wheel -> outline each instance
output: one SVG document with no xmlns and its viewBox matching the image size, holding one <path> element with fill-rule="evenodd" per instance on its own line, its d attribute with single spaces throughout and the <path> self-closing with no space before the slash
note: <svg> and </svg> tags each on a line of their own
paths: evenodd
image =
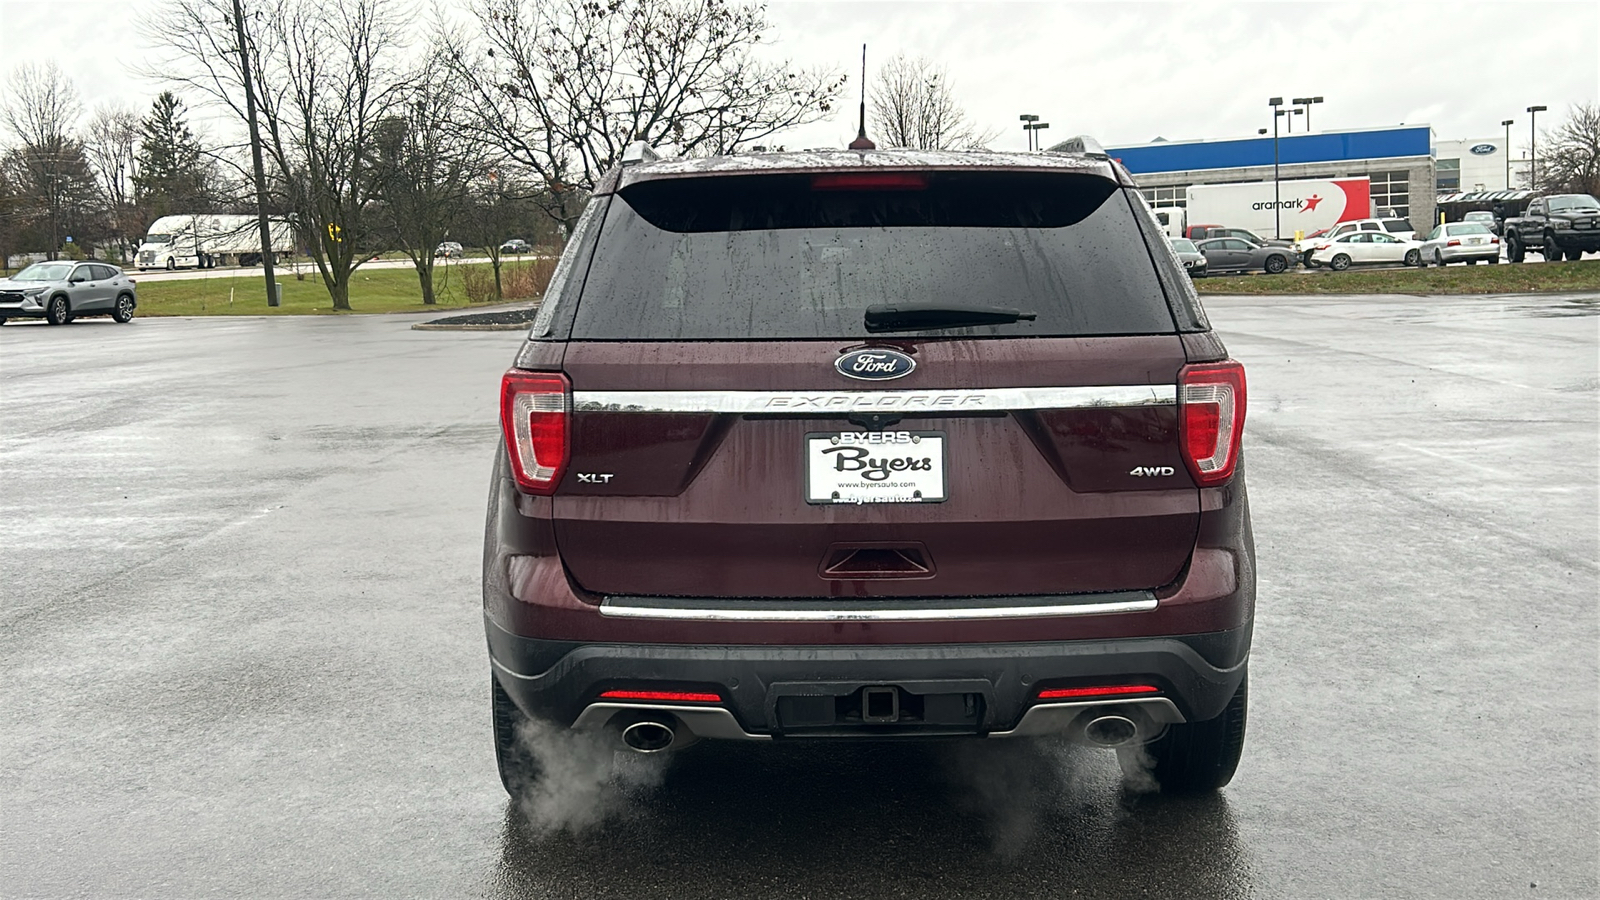
<svg viewBox="0 0 1600 900">
<path fill-rule="evenodd" d="M 1288 267 L 1287 259 L 1281 255 L 1274 254 L 1266 258 L 1264 267 L 1265 271 L 1270 274 L 1282 274 Z"/>
<path fill-rule="evenodd" d="M 135 306 L 134 298 L 127 294 L 118 295 L 111 317 L 118 323 L 128 323 L 133 317 Z"/>
<path fill-rule="evenodd" d="M 1444 267 L 1446 262 L 1443 259 L 1441 251 L 1435 249 L 1434 256 L 1434 262 L 1435 266 Z"/>
<path fill-rule="evenodd" d="M 1330 268 L 1336 271 L 1343 271 L 1349 268 L 1351 264 L 1351 258 L 1346 254 L 1341 253 L 1334 256 L 1330 262 Z"/>
<path fill-rule="evenodd" d="M 517 738 L 517 729 L 529 719 L 515 704 L 502 688 L 497 677 L 491 675 L 492 693 L 493 730 L 498 771 L 504 788 L 514 799 L 539 773 L 538 761 Z"/>
<path fill-rule="evenodd" d="M 1556 241 L 1553 234 L 1547 232 L 1544 236 L 1544 241 L 1542 250 L 1546 261 L 1553 262 L 1560 262 L 1563 258 L 1563 250 Z"/>
<path fill-rule="evenodd" d="M 1409 267 L 1422 267 L 1422 259 L 1420 251 L 1414 249 L 1407 252 L 1403 259 L 1404 264 Z"/>
<path fill-rule="evenodd" d="M 1170 725 L 1162 736 L 1142 747 L 1118 751 L 1119 762 L 1126 777 L 1136 779 L 1149 774 L 1164 794 L 1194 794 L 1214 791 L 1228 784 L 1233 777 L 1242 754 L 1247 720 L 1248 674 L 1221 715 L 1209 720 Z"/>
<path fill-rule="evenodd" d="M 1490 257 L 1486 260 L 1488 264 L 1493 265 L 1498 264 L 1500 260 L 1497 256 L 1495 257 Z"/>
<path fill-rule="evenodd" d="M 176 269 L 175 260 L 173 257 L 168 257 L 165 263 L 165 267 L 168 271 L 172 271 Z"/>
<path fill-rule="evenodd" d="M 1517 235 L 1514 233 L 1506 236 L 1507 252 L 1507 258 L 1509 262 L 1516 263 L 1520 263 L 1524 262 L 1525 254 L 1525 249 Z"/>
<path fill-rule="evenodd" d="M 7 320 L 5 318 L 1 317 L 0 318 L 0 326 L 4 326 Z"/>
<path fill-rule="evenodd" d="M 1565 254 L 1566 261 L 1575 262 L 1581 261 L 1583 255 L 1583 251 L 1578 249 L 1568 249 Z"/>
<path fill-rule="evenodd" d="M 50 325 L 64 325 L 71 321 L 70 307 L 67 298 L 63 295 L 57 295 L 50 300 L 46 309 L 46 319 Z"/>
</svg>

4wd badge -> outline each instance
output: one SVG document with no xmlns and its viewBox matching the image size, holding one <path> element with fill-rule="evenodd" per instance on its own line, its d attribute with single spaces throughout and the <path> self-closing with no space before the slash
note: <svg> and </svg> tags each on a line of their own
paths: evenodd
<svg viewBox="0 0 1600 900">
<path fill-rule="evenodd" d="M 887 380 L 900 378 L 911 373 L 916 368 L 916 361 L 906 354 L 892 349 L 866 349 L 849 352 L 839 357 L 835 363 L 836 370 L 847 377 L 864 380 Z"/>
</svg>

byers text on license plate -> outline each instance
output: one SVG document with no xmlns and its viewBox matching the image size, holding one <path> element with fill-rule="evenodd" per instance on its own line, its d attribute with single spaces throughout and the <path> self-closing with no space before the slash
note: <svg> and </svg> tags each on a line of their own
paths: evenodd
<svg viewBox="0 0 1600 900">
<path fill-rule="evenodd" d="M 945 499 L 945 434 L 941 432 L 881 431 L 807 433 L 805 453 L 808 502 L 853 504 L 938 502 Z"/>
</svg>

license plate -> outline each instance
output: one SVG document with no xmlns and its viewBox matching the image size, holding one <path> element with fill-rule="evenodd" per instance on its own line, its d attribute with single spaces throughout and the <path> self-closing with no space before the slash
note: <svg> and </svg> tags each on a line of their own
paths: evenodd
<svg viewBox="0 0 1600 900">
<path fill-rule="evenodd" d="M 945 479 L 945 433 L 918 431 L 846 431 L 805 434 L 807 502 L 817 504 L 911 503 L 941 502 L 947 499 Z"/>
<path fill-rule="evenodd" d="M 1472 245 L 1481 245 L 1486 241 L 1482 238 L 1469 238 L 1468 243 Z"/>
</svg>

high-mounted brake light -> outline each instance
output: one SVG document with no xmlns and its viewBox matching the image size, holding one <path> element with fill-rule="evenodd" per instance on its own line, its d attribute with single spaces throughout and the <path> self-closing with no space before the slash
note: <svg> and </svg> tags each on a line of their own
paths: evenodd
<svg viewBox="0 0 1600 900">
<path fill-rule="evenodd" d="M 563 374 L 535 373 L 513 369 L 507 372 L 502 381 L 501 420 L 512 471 L 519 487 L 527 493 L 547 495 L 554 492 L 564 472 L 568 457 L 569 382 Z"/>
<path fill-rule="evenodd" d="M 1079 698 L 1156 693 L 1160 690 L 1154 685 L 1138 684 L 1134 685 L 1115 685 L 1041 690 L 1037 697 L 1041 700 Z"/>
<path fill-rule="evenodd" d="M 1246 385 L 1244 367 L 1234 359 L 1221 362 L 1185 366 L 1180 372 L 1179 405 L 1182 451 L 1187 466 L 1199 486 L 1211 486 L 1224 483 L 1232 477 L 1239 454 L 1246 411 Z"/>
<path fill-rule="evenodd" d="M 812 190 L 860 190 L 864 191 L 923 190 L 928 186 L 925 174 L 913 172 L 868 172 L 864 173 L 828 173 L 813 175 L 811 182 Z"/>
<path fill-rule="evenodd" d="M 701 692 L 629 690 L 607 690 L 598 695 L 602 699 L 636 700 L 670 702 L 688 702 L 711 703 L 721 702 L 721 696 L 715 693 Z"/>
</svg>

